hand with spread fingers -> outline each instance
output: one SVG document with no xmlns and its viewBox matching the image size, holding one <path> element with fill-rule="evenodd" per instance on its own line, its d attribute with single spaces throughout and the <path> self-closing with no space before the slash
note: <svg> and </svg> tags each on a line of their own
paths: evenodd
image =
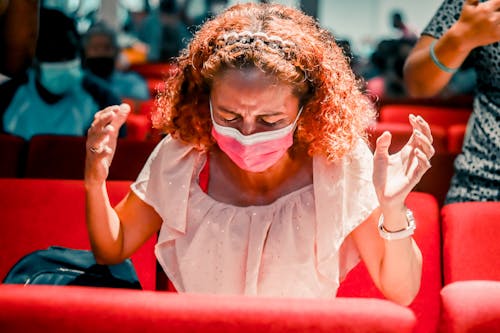
<svg viewBox="0 0 500 333">
<path fill-rule="evenodd" d="M 125 123 L 131 107 L 127 104 L 121 104 L 108 107 L 96 113 L 92 124 L 88 131 L 86 146 L 87 152 L 85 166 L 85 183 L 104 183 L 109 173 L 109 168 L 115 152 L 119 130 L 121 126 Z"/>
<path fill-rule="evenodd" d="M 396 208 L 404 206 L 404 202 L 408 194 L 419 181 L 427 170 L 431 167 L 430 160 L 435 151 L 432 145 L 433 140 L 430 128 L 427 122 L 420 116 L 409 115 L 409 121 L 413 128 L 413 133 L 409 140 L 401 150 L 394 154 L 390 155 L 388 149 L 391 143 L 391 133 L 385 132 L 377 139 L 376 148 L 374 154 L 374 162 L 373 181 L 381 208 Z"/>
</svg>

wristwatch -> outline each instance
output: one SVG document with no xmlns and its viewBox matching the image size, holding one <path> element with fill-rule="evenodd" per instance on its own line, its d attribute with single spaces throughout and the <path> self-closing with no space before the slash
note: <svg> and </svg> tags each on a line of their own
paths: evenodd
<svg viewBox="0 0 500 333">
<path fill-rule="evenodd" d="M 393 232 L 386 230 L 383 225 L 384 219 L 383 215 L 381 214 L 379 219 L 378 226 L 379 233 L 381 237 L 387 240 L 395 240 L 402 239 L 412 236 L 416 227 L 416 226 L 413 214 L 411 210 L 407 208 L 406 212 L 406 216 L 408 224 L 407 227 L 401 230 Z"/>
</svg>

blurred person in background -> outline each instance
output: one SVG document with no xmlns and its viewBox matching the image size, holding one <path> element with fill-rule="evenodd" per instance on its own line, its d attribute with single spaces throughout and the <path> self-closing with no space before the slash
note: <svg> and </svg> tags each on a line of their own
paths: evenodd
<svg viewBox="0 0 500 333">
<path fill-rule="evenodd" d="M 500 32 L 500 0 L 479 1 L 475 0 L 445 0 L 441 5 L 423 32 L 415 47 L 407 59 L 404 70 L 404 78 L 409 92 L 415 97 L 426 97 L 438 94 L 450 81 L 454 75 L 468 58 L 476 71 L 477 83 L 472 115 L 469 120 L 461 154 L 456 158 L 454 166 L 455 172 L 445 203 L 472 201 L 500 201 Z"/>
<path fill-rule="evenodd" d="M 121 98 L 129 98 L 142 100 L 146 100 L 150 98 L 150 94 L 145 79 L 135 72 L 131 71 L 122 71 L 117 68 L 117 62 L 120 52 L 120 48 L 118 44 L 116 32 L 103 22 L 100 22 L 91 27 L 83 37 L 82 41 L 83 51 L 83 60 L 84 68 L 108 82 L 112 90 Z"/>
<path fill-rule="evenodd" d="M 6 80 L 10 77 L 18 75 L 24 72 L 31 64 L 35 54 L 36 42 L 38 34 L 39 8 L 39 0 L 0 0 L 0 82 Z"/>
<path fill-rule="evenodd" d="M 391 15 L 391 23 L 393 28 L 397 30 L 399 34 L 398 38 L 401 39 L 413 41 L 416 41 L 418 37 L 416 30 L 407 23 L 405 21 L 403 15 L 403 13 L 399 11 L 393 11 Z"/>
<path fill-rule="evenodd" d="M 171 61 L 174 57 L 178 56 L 180 52 L 187 44 L 192 35 L 188 29 L 189 23 L 187 23 L 181 8 L 175 0 L 161 0 L 157 9 L 150 12 L 148 16 L 142 21 L 141 25 L 137 28 L 138 38 L 142 41 L 147 44 L 149 48 L 147 58 L 151 62 L 166 62 Z"/>
<path fill-rule="evenodd" d="M 22 137 L 27 140 L 38 134 L 85 135 L 92 122 L 95 113 L 104 107 L 121 102 L 120 98 L 112 92 L 106 83 L 91 73 L 84 73 L 81 68 L 80 51 L 80 40 L 73 20 L 58 10 L 41 8 L 40 13 L 40 25 L 34 63 L 25 73 L 16 76 L 0 85 L 0 119 L 1 131 Z"/>
</svg>

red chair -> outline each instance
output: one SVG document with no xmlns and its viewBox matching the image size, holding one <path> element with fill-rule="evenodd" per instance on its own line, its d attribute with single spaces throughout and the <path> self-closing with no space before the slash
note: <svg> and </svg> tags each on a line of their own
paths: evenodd
<svg viewBox="0 0 500 333">
<path fill-rule="evenodd" d="M 150 117 L 156 106 L 156 100 L 154 99 L 148 99 L 150 100 L 145 100 L 140 102 L 139 104 L 138 111 L 139 114 L 145 115 Z"/>
<path fill-rule="evenodd" d="M 156 146 L 158 142 L 151 140 L 143 141 L 124 139 L 120 139 L 117 145 L 117 148 L 110 168 L 110 172 L 108 178 L 110 180 L 135 180 L 146 162 L 149 156 Z"/>
<path fill-rule="evenodd" d="M 380 109 L 379 122 L 385 122 L 408 123 L 408 118 L 409 114 L 420 115 L 432 126 L 430 127 L 440 126 L 446 129 L 450 126 L 456 124 L 466 124 L 473 109 L 465 108 L 444 107 L 438 106 L 417 105 L 395 104 L 389 104 L 381 107 Z"/>
<path fill-rule="evenodd" d="M 84 173 L 86 148 L 85 137 L 60 136 L 56 135 L 39 135 L 32 138 L 29 145 L 25 176 L 27 178 L 64 179 L 83 179 Z M 117 148 L 110 169 L 109 180 L 135 180 L 147 159 L 158 141 L 149 141 L 118 138 Z"/>
<path fill-rule="evenodd" d="M 452 283 L 444 287 L 441 293 L 441 306 L 442 310 L 441 319 L 440 332 L 445 333 L 459 333 L 466 332 L 483 333 L 500 332 L 500 281 L 461 281 Z"/>
<path fill-rule="evenodd" d="M 127 128 L 127 139 L 137 140 L 142 141 L 147 140 L 150 135 L 151 130 L 152 126 L 151 120 L 147 116 L 140 114 L 132 114 L 132 113 L 128 115 L 126 122 Z"/>
<path fill-rule="evenodd" d="M 461 153 L 465 135 L 466 131 L 467 124 L 454 124 L 448 128 L 447 138 L 448 144 L 448 151 L 452 153 L 457 154 Z"/>
<path fill-rule="evenodd" d="M 9 269 L 23 256 L 33 251 L 55 245 L 81 249 L 89 249 L 90 247 L 85 221 L 85 193 L 83 181 L 71 180 L 27 179 L 25 178 L 9 179 L 0 179 L 0 219 L 1 223 L 0 242 L 2 246 L 0 253 L 0 282 L 5 277 Z M 156 261 L 153 251 L 156 236 L 147 242 L 132 258 L 143 288 L 151 290 L 155 289 L 156 279 Z M 107 186 L 111 202 L 115 204 L 124 197 L 129 190 L 130 181 L 108 181 Z"/>
<path fill-rule="evenodd" d="M 23 138 L 16 136 L 8 134 L 0 134 L 0 150 L 2 158 L 2 162 L 0 164 L 0 177 L 20 177 L 24 172 L 24 162 L 26 150 L 26 142 Z"/>
<path fill-rule="evenodd" d="M 37 135 L 32 137 L 29 143 L 26 163 L 25 178 L 46 178 L 69 179 L 83 179 L 84 173 L 85 158 L 86 146 L 86 137 L 54 135 Z"/>
<path fill-rule="evenodd" d="M 136 72 L 146 79 L 151 78 L 157 78 L 162 79 L 175 73 L 177 69 L 176 65 L 169 63 L 154 63 L 150 62 L 148 63 L 134 64 L 130 66 L 130 70 Z"/>
<path fill-rule="evenodd" d="M 443 269 L 445 285 L 453 282 L 467 280 L 500 280 L 500 268 L 499 264 L 500 256 L 500 202 L 463 202 L 450 204 L 443 207 L 441 211 L 443 240 Z"/>
<path fill-rule="evenodd" d="M 446 196 L 450 186 L 452 177 L 454 173 L 454 161 L 457 155 L 458 154 L 447 152 L 437 152 L 430 161 L 432 166 L 424 175 L 418 184 L 415 186 L 414 191 L 429 193 L 433 195 L 438 201 L 439 206 L 442 207 L 444 203 Z"/>
<path fill-rule="evenodd" d="M 267 298 L 261 297 L 183 294 L 119 289 L 80 287 L 56 287 L 35 285 L 27 287 L 16 285 L 0 285 L 0 325 L 3 333 L 24 332 L 95 332 L 99 333 L 119 331 L 123 333 L 147 332 L 152 333 L 194 333 L 198 332 L 211 333 L 239 333 L 262 332 L 285 333 L 307 332 L 322 333 L 342 332 L 347 333 L 361 332 L 382 333 L 411 333 L 415 324 L 415 315 L 408 309 L 385 300 L 369 299 L 338 299 L 330 300 Z"/>
<path fill-rule="evenodd" d="M 370 147 L 374 150 L 376 143 L 376 139 L 385 131 L 391 132 L 392 136 L 392 141 L 388 152 L 392 154 L 399 151 L 408 141 L 412 134 L 413 129 L 409 123 L 378 122 L 368 128 Z M 434 140 L 433 145 L 437 153 L 438 152 L 443 152 L 447 151 L 447 135 L 445 130 L 439 126 L 431 126 L 431 130 Z"/>
<path fill-rule="evenodd" d="M 443 242 L 443 269 L 445 286 L 441 294 L 442 302 L 442 309 L 441 322 L 442 332 L 448 333 L 463 332 L 472 332 L 487 333 L 500 331 L 500 268 L 498 264 L 500 256 L 500 231 L 499 227 L 500 219 L 500 202 L 460 202 L 446 205 L 441 209 Z"/>
<path fill-rule="evenodd" d="M 410 306 L 417 318 L 416 333 L 428 333 L 437 332 L 439 322 L 440 292 L 442 286 L 441 277 L 440 229 L 439 224 L 439 209 L 437 201 L 432 195 L 424 193 L 412 192 L 407 199 L 407 205 L 414 213 L 417 225 L 414 237 L 421 250 L 423 257 L 423 270 L 421 288 L 416 298 Z M 358 297 L 385 298 L 374 285 L 364 264 L 360 263 L 348 274 L 346 278 L 341 284 L 337 296 L 342 297 Z"/>
</svg>

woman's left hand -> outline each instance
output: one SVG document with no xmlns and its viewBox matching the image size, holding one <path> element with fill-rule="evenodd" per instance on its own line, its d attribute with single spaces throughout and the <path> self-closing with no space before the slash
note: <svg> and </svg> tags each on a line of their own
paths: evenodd
<svg viewBox="0 0 500 333">
<path fill-rule="evenodd" d="M 374 155 L 374 160 L 373 181 L 381 209 L 403 207 L 405 199 L 409 193 L 420 180 L 424 174 L 431 166 L 429 161 L 435 152 L 432 144 L 433 140 L 430 128 L 426 121 L 420 116 L 409 115 L 409 121 L 413 128 L 413 133 L 409 140 L 401 150 L 394 154 L 390 155 L 388 149 L 391 143 L 391 134 L 386 131 L 377 139 Z"/>
</svg>

